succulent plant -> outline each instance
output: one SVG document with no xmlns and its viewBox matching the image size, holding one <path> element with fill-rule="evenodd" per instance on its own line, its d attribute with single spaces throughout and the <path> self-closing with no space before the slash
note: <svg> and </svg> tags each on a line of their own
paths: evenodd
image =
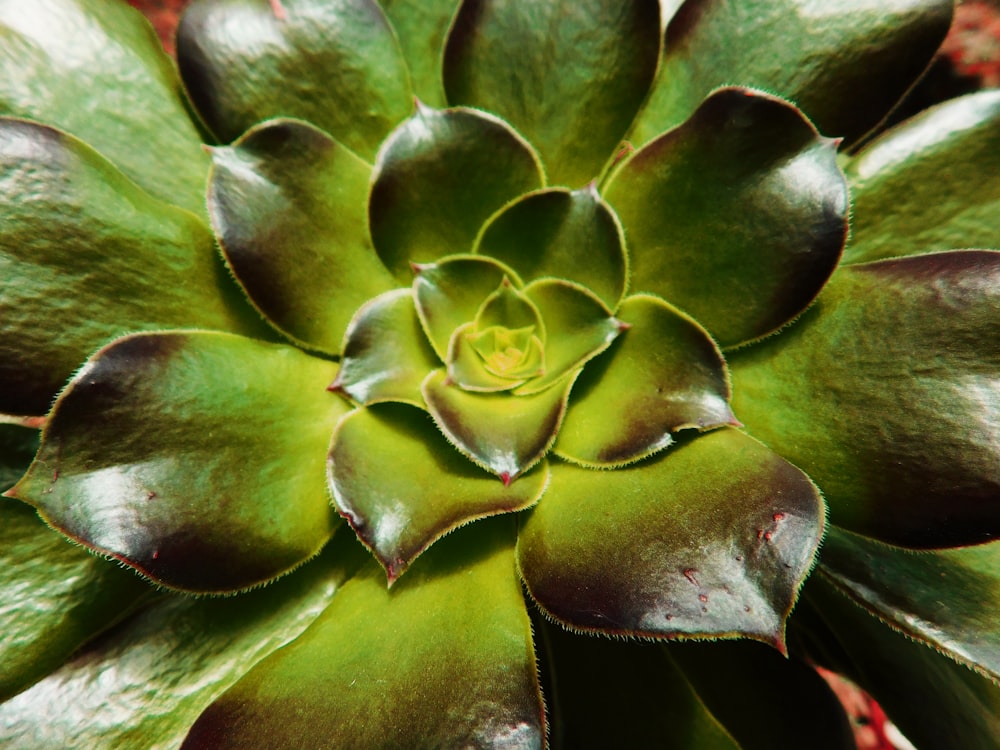
<svg viewBox="0 0 1000 750">
<path fill-rule="evenodd" d="M 1000 140 L 1000 91 L 951 100 L 885 133 L 878 126 L 930 60 L 950 24 L 950 1 L 715 0 L 194 0 L 177 31 L 177 70 L 137 11 L 109 0 L 0 2 L 0 312 L 2 477 L 8 498 L 0 507 L 0 736 L 9 748 L 493 747 L 853 748 L 845 713 L 814 667 L 821 664 L 859 682 L 918 747 L 1000 747 L 1000 540 L 1000 251 Z"/>
</svg>

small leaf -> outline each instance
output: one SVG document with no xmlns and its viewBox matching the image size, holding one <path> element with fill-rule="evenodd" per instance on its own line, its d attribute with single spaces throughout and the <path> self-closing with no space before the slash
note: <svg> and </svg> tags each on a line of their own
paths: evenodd
<svg viewBox="0 0 1000 750">
<path fill-rule="evenodd" d="M 844 262 L 856 263 L 961 247 L 1000 247 L 1000 184 L 992 177 L 1000 172 L 1000 91 L 988 90 L 942 103 L 877 138 L 848 162 L 845 170 L 851 187 L 853 214 L 851 242 L 845 251 Z"/>
<path fill-rule="evenodd" d="M 628 264 L 621 227 L 614 213 L 591 187 L 573 191 L 555 188 L 534 192 L 520 198 L 502 209 L 490 219 L 476 243 L 476 252 L 500 260 L 518 271 L 522 278 L 530 280 L 546 277 L 560 278 L 580 283 L 602 298 L 607 307 L 616 308 L 625 290 L 628 273 Z"/>
<path fill-rule="evenodd" d="M 836 266 L 847 234 L 848 197 L 845 181 L 837 165 L 835 143 L 821 136 L 791 103 L 750 89 L 728 88 L 714 92 L 684 124 L 647 145 L 617 170 L 606 189 L 606 197 L 618 213 L 628 239 L 633 290 L 656 293 L 695 317 L 724 348 L 766 336 L 798 315 L 814 298 Z"/>
<path fill-rule="evenodd" d="M 548 483 L 548 469 L 543 465 L 521 480 L 505 486 L 467 460 L 446 441 L 425 412 L 406 406 L 387 405 L 370 409 L 359 409 L 342 419 L 335 432 L 329 458 L 329 480 L 335 502 L 365 545 L 371 549 L 386 571 L 390 584 L 406 571 L 414 559 L 444 535 L 473 520 L 524 509 L 537 502 Z"/>
<path fill-rule="evenodd" d="M 428 263 L 450 255 L 469 253 L 483 223 L 508 201 L 543 184 L 542 170 L 530 145 L 501 120 L 471 109 L 434 110 L 420 105 L 413 116 L 401 125 L 383 145 L 376 162 L 369 207 L 370 229 L 377 253 L 400 282 L 409 283 L 411 263 Z"/>
<path fill-rule="evenodd" d="M 175 68 L 141 13 L 123 3 L 100 0 L 3 0 L 0 4 L 0 113 L 49 123 L 86 141 L 154 197 L 204 216 L 204 186 L 209 163 L 201 148 L 201 138 L 197 125 L 190 119 Z"/>
<path fill-rule="evenodd" d="M 506 278 L 516 286 L 520 286 L 520 280 L 512 270 L 493 259 L 477 256 L 456 256 L 445 258 L 438 262 L 414 267 L 413 289 L 417 312 L 430 343 L 442 361 L 447 361 L 452 335 L 459 326 L 474 322 L 484 301 L 497 290 Z"/>
<path fill-rule="evenodd" d="M 575 629 L 613 634 L 672 638 L 747 637 L 784 649 L 784 623 L 811 564 L 823 527 L 823 506 L 817 490 L 803 473 L 754 440 L 732 429 L 722 429 L 697 437 L 654 459 L 617 471 L 594 471 L 563 463 L 552 465 L 552 481 L 544 498 L 528 516 L 519 534 L 518 564 L 530 594 L 547 614 Z"/>
<path fill-rule="evenodd" d="M 265 336 L 269 333 L 232 283 L 206 226 L 196 216 L 151 197 L 90 147 L 58 130 L 26 121 L 0 118 L 0 197 L 3 206 L 0 239 L 0 321 L 0 412 L 41 415 L 47 412 L 57 392 L 83 360 L 99 346 L 121 333 L 170 327 L 196 327 Z"/>
<path fill-rule="evenodd" d="M 261 314 L 285 335 L 306 346 L 330 354 L 338 354 L 348 323 L 361 304 L 397 285 L 374 253 L 368 233 L 366 208 L 371 167 L 321 131 L 308 124 L 288 119 L 269 121 L 251 129 L 231 146 L 212 149 L 213 168 L 209 180 L 209 211 L 221 248 L 233 272 Z"/>
<path fill-rule="evenodd" d="M 990 541 L 1000 533 L 1000 325 L 1000 251 L 954 251 L 840 267 L 810 312 L 781 335 L 728 357 L 734 383 L 733 407 L 750 432 L 804 471 L 822 488 L 831 512 L 831 521 L 851 531 L 905 547 L 941 547 Z"/>
<path fill-rule="evenodd" d="M 888 546 L 834 527 L 824 543 L 820 569 L 840 590 L 877 617 L 913 639 L 923 642 L 995 680 L 1000 678 L 1000 631 L 996 616 L 1000 592 L 1000 542 L 970 547 L 919 552 Z"/>
<path fill-rule="evenodd" d="M 424 399 L 435 422 L 451 443 L 472 461 L 498 476 L 507 484 L 519 477 L 542 459 L 553 443 L 565 413 L 566 403 L 575 378 L 570 376 L 564 384 L 532 395 L 516 396 L 506 393 L 471 393 L 449 382 L 445 370 L 439 370 L 430 374 L 423 384 Z"/>
<path fill-rule="evenodd" d="M 561 457 L 586 466 L 621 466 L 657 452 L 674 442 L 672 433 L 682 429 L 708 429 L 736 422 L 728 405 L 729 391 L 728 375 L 722 355 L 704 329 L 688 317 L 651 295 L 632 295 L 623 302 L 618 316 L 628 327 L 603 357 L 587 365 L 575 388 L 554 451 Z"/>
<path fill-rule="evenodd" d="M 405 288 L 387 292 L 370 301 L 358 311 L 347 330 L 342 351 L 341 365 L 331 390 L 343 392 L 358 403 L 367 404 L 379 401 L 398 401 L 422 406 L 421 383 L 430 371 L 441 365 L 425 336 L 417 315 L 411 290 Z"/>
<path fill-rule="evenodd" d="M 189 95 L 210 129 L 224 142 L 229 142 L 260 121 L 276 117 L 302 118 L 319 127 L 366 160 L 373 159 L 380 143 L 393 128 L 411 113 L 412 99 L 405 63 L 388 20 L 375 0 L 299 0 L 282 4 L 283 12 L 279 18 L 271 4 L 258 0 L 197 0 L 188 7 L 177 30 L 177 61 Z"/>
<path fill-rule="evenodd" d="M 482 522 L 435 545 L 422 565 L 387 592 L 382 571 L 373 563 L 345 585 L 329 607 L 306 633 L 262 662 L 203 713 L 183 745 L 184 750 L 267 750 L 288 745 L 290 720 L 294 720 L 294 742 L 297 747 L 416 748 L 542 748 L 545 729 L 529 621 L 513 567 L 513 524 Z"/>
<path fill-rule="evenodd" d="M 0 730 L 7 750 L 37 750 L 44 747 L 133 748 L 177 748 L 200 713 L 217 697 L 267 655 L 295 640 L 323 612 L 357 563 L 340 549 L 328 550 L 297 572 L 258 591 L 246 592 L 237 597 L 205 598 L 160 594 L 152 603 L 83 648 L 74 658 L 28 690 L 0 705 Z M 355 552 L 356 542 L 347 538 L 349 552 Z"/>
<path fill-rule="evenodd" d="M 444 83 L 449 102 L 492 111 L 505 119 L 539 149 L 551 183 L 578 188 L 599 175 L 625 133 L 643 101 L 655 74 L 660 46 L 659 6 L 657 0 L 617 0 L 614 4 L 597 0 L 536 0 L 524 4 L 498 0 L 464 0 L 449 32 L 444 58 Z"/>
<path fill-rule="evenodd" d="M 335 366 L 295 350 L 218 332 L 164 332 L 126 336 L 101 349 L 77 374 L 57 402 L 43 434 L 42 448 L 25 477 L 8 493 L 35 506 L 50 525 L 101 553 L 111 555 L 164 585 L 194 592 L 220 592 L 244 589 L 274 578 L 314 556 L 330 537 L 337 521 L 326 491 L 323 461 L 333 423 L 348 409 L 342 400 L 324 391 Z"/>
<path fill-rule="evenodd" d="M 710 92 L 720 86 L 736 84 L 761 88 L 796 102 L 824 134 L 856 141 L 879 123 L 925 69 L 948 31 L 954 7 L 950 0 L 844 0 L 833 4 L 799 0 L 689 0 L 676 12 L 667 29 L 664 54 L 652 92 L 630 135 L 633 141 L 641 144 L 684 121 Z"/>
</svg>

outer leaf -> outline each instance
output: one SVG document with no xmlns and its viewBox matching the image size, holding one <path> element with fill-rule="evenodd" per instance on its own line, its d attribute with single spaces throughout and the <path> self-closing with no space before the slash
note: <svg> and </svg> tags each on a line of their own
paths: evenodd
<svg viewBox="0 0 1000 750">
<path fill-rule="evenodd" d="M 553 685 L 546 692 L 547 705 L 552 713 L 552 746 L 555 750 L 594 747 L 662 748 L 666 750 L 739 750 L 739 746 L 705 707 L 682 673 L 657 644 L 618 641 L 572 634 L 539 618 L 534 627 L 541 636 L 543 675 L 552 677 Z"/>
<path fill-rule="evenodd" d="M 831 644 L 847 656 L 847 661 L 841 665 L 849 677 L 874 696 L 907 738 L 920 748 L 968 748 L 972 750 L 995 750 L 1000 731 L 1000 689 L 990 681 L 926 647 L 890 630 L 837 593 L 821 575 L 815 575 L 805 590 L 803 606 L 811 617 L 826 625 L 822 633 L 823 645 Z"/>
<path fill-rule="evenodd" d="M 127 614 L 148 586 L 136 576 L 69 544 L 42 524 L 31 509 L 18 502 L 6 501 L 0 504 L 0 701 L 6 700 L 51 672 L 91 637 Z"/>
<path fill-rule="evenodd" d="M 808 0 L 690 0 L 673 16 L 666 33 L 665 52 L 653 91 L 630 137 L 641 144 L 685 120 L 707 94 L 720 85 L 739 84 L 770 90 L 798 104 L 824 134 L 854 141 L 875 127 L 927 66 L 949 28 L 954 3 L 949 0 L 836 0 L 827 3 Z"/>
<path fill-rule="evenodd" d="M 730 428 L 698 437 L 657 458 L 617 471 L 596 472 L 567 464 L 553 465 L 551 488 L 523 525 L 518 542 L 518 563 L 530 593 L 546 613 L 576 629 L 608 633 L 672 638 L 749 637 L 784 649 L 784 623 L 811 563 L 823 526 L 822 500 L 807 476 L 759 443 Z"/>
<path fill-rule="evenodd" d="M 444 93 L 441 70 L 444 42 L 453 17 L 459 5 L 459 0 L 379 0 L 396 32 L 409 69 L 415 94 L 422 101 L 431 107 L 443 107 L 447 104 Z"/>
<path fill-rule="evenodd" d="M 377 159 L 369 204 L 370 227 L 376 250 L 388 268 L 404 283 L 409 281 L 412 263 L 430 262 L 449 255 L 471 252 L 481 226 L 495 211 L 520 194 L 542 186 L 542 169 L 531 147 L 503 121 L 471 109 L 433 110 L 419 105 L 416 114 L 400 126 L 384 144 Z"/>
<path fill-rule="evenodd" d="M 157 198 L 203 215 L 205 179 L 208 167 L 198 129 L 189 116 L 175 70 L 145 18 L 124 3 L 101 0 L 2 0 L 0 7 L 0 113 L 34 119 L 57 126 L 85 140 L 111 160 L 131 178 Z"/>
<path fill-rule="evenodd" d="M 814 750 L 857 750 L 852 730 L 840 701 L 812 666 L 799 659 L 787 659 L 761 644 L 744 640 L 712 643 L 680 643 L 668 645 L 665 649 L 670 658 L 680 665 L 684 675 L 705 705 L 738 742 L 741 750 L 773 750 L 777 748 L 810 748 Z M 780 718 L 773 715 L 780 705 Z"/>
<path fill-rule="evenodd" d="M 620 0 L 610 3 L 599 0 L 549 0 L 521 3 L 504 0 L 463 0 L 448 37 L 444 60 L 444 83 L 449 102 L 481 108 L 502 116 L 538 148 L 553 184 L 578 187 L 597 177 L 624 135 L 646 95 L 655 73 L 660 47 L 659 6 L 657 0 Z"/>
<path fill-rule="evenodd" d="M 425 402 L 437 425 L 453 445 L 472 461 L 498 476 L 507 485 L 540 461 L 552 446 L 566 410 L 566 404 L 576 376 L 569 377 L 564 383 L 533 395 L 516 396 L 506 393 L 475 393 L 469 392 L 448 381 L 444 369 L 432 372 L 424 382 L 422 390 Z"/>
<path fill-rule="evenodd" d="M 836 525 L 903 546 L 951 546 L 990 540 L 1000 533 L 1000 326 L 1000 252 L 956 251 L 843 267 L 835 275 L 814 308 L 780 337 L 730 357 L 734 386 L 733 406 L 753 434 L 805 471 L 822 487 Z"/>
<path fill-rule="evenodd" d="M 39 444 L 39 429 L 25 425 L 17 421 L 7 423 L 0 420 L 0 493 L 13 486 L 30 464 Z"/>
<path fill-rule="evenodd" d="M 421 384 L 430 371 L 441 365 L 425 336 L 417 315 L 411 289 L 396 289 L 375 298 L 358 310 L 347 331 L 342 350 L 341 364 L 331 390 L 342 392 L 359 403 L 365 404 L 381 401 L 401 401 L 422 407 Z"/>
<path fill-rule="evenodd" d="M 441 262 L 414 267 L 413 291 L 417 311 L 429 341 L 442 361 L 447 361 L 452 335 L 459 326 L 473 322 L 486 299 L 497 290 L 506 278 L 519 287 L 521 282 L 512 270 L 493 259 L 474 256 L 445 257 Z"/>
<path fill-rule="evenodd" d="M 411 112 L 412 100 L 405 63 L 389 23 L 375 0 L 283 0 L 280 14 L 268 0 L 195 0 L 184 15 L 177 30 L 177 54 L 180 71 L 193 102 L 213 132 L 227 143 L 261 120 L 279 116 L 298 117 L 317 125 L 363 158 L 371 160 L 385 136 Z"/>
<path fill-rule="evenodd" d="M 298 342 L 330 354 L 338 354 L 344 333 L 355 311 L 366 301 L 396 285 L 374 252 L 368 232 L 366 208 L 371 167 L 321 131 L 306 123 L 280 119 L 255 127 L 229 147 L 212 149 L 213 168 L 209 185 L 209 207 L 215 231 L 228 262 L 254 304 L 275 327 Z"/>
<path fill-rule="evenodd" d="M 918 553 L 883 545 L 839 529 L 833 529 L 824 544 L 821 569 L 841 590 L 870 612 L 912 638 L 926 643 L 994 679 L 1000 678 L 1000 635 L 996 615 L 1000 589 L 1000 542 L 967 548 Z"/>
<path fill-rule="evenodd" d="M 166 332 L 126 336 L 98 352 L 79 372 L 59 399 L 43 434 L 43 444 L 29 472 L 10 493 L 35 505 L 46 520 L 69 536 L 117 558 L 164 585 L 192 591 L 232 591 L 270 580 L 313 556 L 330 537 L 336 520 L 325 489 L 323 460 L 332 424 L 347 408 L 342 400 L 324 392 L 333 365 L 294 350 L 222 333 Z"/>
<path fill-rule="evenodd" d="M 517 270 L 523 278 L 530 280 L 542 277 L 555 277 L 578 282 L 598 295 L 611 308 L 616 308 L 625 291 L 628 273 L 628 262 L 621 228 L 617 218 L 593 187 L 572 191 L 556 188 L 535 192 L 516 200 L 491 218 L 476 243 L 476 252 L 501 260 Z"/>
<path fill-rule="evenodd" d="M 847 233 L 848 192 L 835 158 L 835 143 L 822 137 L 793 105 L 763 93 L 731 87 L 713 93 L 686 123 L 644 147 L 616 172 L 605 193 L 622 221 L 629 244 L 633 290 L 657 293 L 696 317 L 725 348 L 764 336 L 791 320 L 810 303 L 835 268 Z"/>
<path fill-rule="evenodd" d="M 329 458 L 329 481 L 337 506 L 365 544 L 372 550 L 385 569 L 391 585 L 423 551 L 448 532 L 471 521 L 498 514 L 518 511 L 535 504 L 547 485 L 549 473 L 546 465 L 506 487 L 465 459 L 442 436 L 425 412 L 406 406 L 387 405 L 381 408 L 357 410 L 342 419 L 335 432 Z M 391 464 L 392 472 L 384 471 Z"/>
<path fill-rule="evenodd" d="M 260 664 L 202 715 L 185 742 L 184 749 L 247 750 L 285 746 L 320 748 L 352 747 L 390 750 L 415 747 L 542 748 L 544 724 L 529 623 L 513 569 L 511 524 L 483 522 L 434 546 L 425 563 L 387 592 L 379 566 L 373 564 L 346 585 L 322 617 L 301 637 Z"/>
<path fill-rule="evenodd" d="M 261 591 L 252 591 L 235 598 L 209 599 L 166 595 L 87 646 L 69 663 L 12 700 L 0 706 L 0 734 L 10 750 L 67 747 L 176 749 L 200 712 L 261 659 L 299 636 L 322 613 L 356 562 L 343 552 L 325 553 L 301 570 Z"/>
<path fill-rule="evenodd" d="M 941 104 L 883 135 L 849 161 L 846 170 L 851 187 L 853 206 L 852 240 L 844 254 L 845 261 L 854 263 L 961 247 L 1000 247 L 1000 183 L 991 177 L 1000 171 L 1000 91 L 988 90 Z"/>
<path fill-rule="evenodd" d="M 626 299 L 620 310 L 621 320 L 630 327 L 607 354 L 586 367 L 575 390 L 555 448 L 557 455 L 587 466 L 617 466 L 629 463 L 664 449 L 673 442 L 672 432 L 688 428 L 707 429 L 725 424 L 737 424 L 728 404 L 729 392 L 728 374 L 721 354 L 707 333 L 696 323 L 661 300 L 648 295 L 635 295 Z"/>
<path fill-rule="evenodd" d="M 20 120 L 0 119 L 0 320 L 4 321 L 0 342 L 0 413 L 45 414 L 54 395 L 88 353 L 123 331 L 188 326 L 255 333 L 263 327 L 237 293 L 216 253 L 211 233 L 194 215 L 163 203 L 144 192 L 88 146 L 57 130 Z"/>
</svg>

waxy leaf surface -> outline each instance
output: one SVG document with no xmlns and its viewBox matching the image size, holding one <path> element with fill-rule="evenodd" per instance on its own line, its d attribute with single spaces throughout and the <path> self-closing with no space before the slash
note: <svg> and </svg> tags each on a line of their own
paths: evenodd
<svg viewBox="0 0 1000 750">
<path fill-rule="evenodd" d="M 397 284 L 375 255 L 368 233 L 366 208 L 371 167 L 323 132 L 303 122 L 277 119 L 253 128 L 230 147 L 215 148 L 209 186 L 209 209 L 215 232 L 227 260 L 247 294 L 266 319 L 296 341 L 329 354 L 338 354 L 345 331 L 354 313 L 363 303 Z"/>
<path fill-rule="evenodd" d="M 950 546 L 987 541 L 1000 534 L 1000 313 L 1000 251 L 954 251 L 848 266 L 839 269 L 813 308 L 781 335 L 728 358 L 734 383 L 733 408 L 750 432 L 804 471 L 822 488 L 835 524 L 897 545 L 921 547 Z"/>
<path fill-rule="evenodd" d="M 519 533 L 518 562 L 529 592 L 546 613 L 573 628 L 609 633 L 672 638 L 750 637 L 784 649 L 784 623 L 810 565 L 823 528 L 822 502 L 816 489 L 803 473 L 751 438 L 732 429 L 722 429 L 696 437 L 646 462 L 615 471 L 594 471 L 567 464 L 553 464 L 551 485 L 542 501 L 531 512 Z"/>
<path fill-rule="evenodd" d="M 435 545 L 407 577 L 387 591 L 382 571 L 374 562 L 345 585 L 315 624 L 293 643 L 261 663 L 200 716 L 183 746 L 184 750 L 261 750 L 284 746 L 319 748 L 352 747 L 391 750 L 420 747 L 542 749 L 544 725 L 529 622 L 514 568 L 512 523 L 482 522 Z"/>
<path fill-rule="evenodd" d="M 619 311 L 619 318 L 629 326 L 604 356 L 588 364 L 574 389 L 567 414 L 554 450 L 562 457 L 585 466 L 617 466 L 635 461 L 665 448 L 673 442 L 672 432 L 686 428 L 706 429 L 736 422 L 728 404 L 729 381 L 722 355 L 708 334 L 696 323 L 661 300 L 649 295 L 635 295 L 626 299 Z"/>
<path fill-rule="evenodd" d="M 127 4 L 105 0 L 1 0 L 0 5 L 0 114 L 29 118 L 53 125 L 85 140 L 152 195 L 203 216 L 204 212 L 204 186 L 208 165 L 198 129 L 189 117 L 176 71 L 146 20 Z"/>
<path fill-rule="evenodd" d="M 664 56 L 650 98 L 630 136 L 640 145 L 686 119 L 706 95 L 719 86 L 735 84 L 758 87 L 795 101 L 825 135 L 854 141 L 875 127 L 927 66 L 949 28 L 953 7 L 951 0 L 824 0 L 689 0 L 678 10 L 667 27 Z"/>
<path fill-rule="evenodd" d="M 396 33 L 409 70 L 414 93 L 419 100 L 432 107 L 444 107 L 447 103 L 445 97 L 441 70 L 444 42 L 453 17 L 459 6 L 459 0 L 379 0 Z"/>
<path fill-rule="evenodd" d="M 444 369 L 432 373 L 424 382 L 422 390 L 425 402 L 436 424 L 455 447 L 472 461 L 498 476 L 507 484 L 539 462 L 553 444 L 566 410 L 566 404 L 575 378 L 569 377 L 565 382 L 536 394 L 516 396 L 505 393 L 479 393 L 469 392 L 450 382 Z"/>
<path fill-rule="evenodd" d="M 301 118 L 321 128 L 363 158 L 371 161 L 384 137 L 412 111 L 412 98 L 404 60 L 390 26 L 375 0 L 286 0 L 280 4 L 259 0 L 195 0 L 183 16 L 177 32 L 177 60 L 187 91 L 204 120 L 218 138 L 228 143 L 260 121 L 279 116 Z"/>
<path fill-rule="evenodd" d="M 741 750 L 739 746 L 707 709 L 682 673 L 659 644 L 614 640 L 571 633 L 539 616 L 535 621 L 543 672 L 554 676 L 553 685 L 545 694 L 551 717 L 551 747 L 555 750 L 569 750 L 590 747 L 662 748 L 666 750 Z"/>
<path fill-rule="evenodd" d="M 778 748 L 809 748 L 813 750 L 857 750 L 851 726 L 838 698 L 813 666 L 799 659 L 785 657 L 766 645 L 747 640 L 704 643 L 675 643 L 664 648 L 669 657 L 681 668 L 683 675 L 707 708 L 738 742 L 741 750 L 774 750 Z M 774 715 L 779 705 L 781 716 Z"/>
<path fill-rule="evenodd" d="M 411 289 L 403 288 L 381 294 L 360 308 L 348 328 L 343 346 L 341 364 L 331 390 L 340 391 L 359 403 L 365 404 L 381 401 L 399 401 L 422 406 L 421 385 L 426 376 L 441 363 L 428 343 L 416 311 Z"/>
<path fill-rule="evenodd" d="M 48 411 L 54 396 L 78 366 L 94 349 L 123 332 L 170 327 L 197 327 L 251 333 L 267 330 L 233 285 L 221 261 L 208 228 L 192 214 L 162 202 L 144 192 L 89 146 L 52 128 L 20 120 L 0 119 L 0 299 L 0 319 L 5 323 L 0 337 L 0 412 L 41 415 Z"/>
<path fill-rule="evenodd" d="M 449 33 L 444 59 L 444 84 L 449 102 L 484 109 L 502 117 L 539 149 L 550 183 L 577 188 L 598 177 L 628 128 L 645 97 L 655 72 L 660 48 L 659 6 L 657 0 L 538 0 L 518 3 L 501 0 L 464 0 Z"/>
<path fill-rule="evenodd" d="M 628 275 L 628 264 L 621 228 L 614 214 L 594 189 L 587 188 L 574 191 L 555 188 L 529 194 L 505 207 L 485 226 L 476 244 L 476 252 L 495 258 L 511 266 L 526 280 L 554 277 L 578 282 L 596 294 L 611 308 L 615 308 L 625 291 Z"/>
<path fill-rule="evenodd" d="M 911 638 L 921 641 L 996 679 L 1000 679 L 1000 635 L 996 615 L 1000 594 L 1000 542 L 964 548 L 919 552 L 888 546 L 834 527 L 824 543 L 820 568 L 841 590 L 865 608 Z"/>
<path fill-rule="evenodd" d="M 261 659 L 299 636 L 327 606 L 356 563 L 350 553 L 358 546 L 349 538 L 348 554 L 327 551 L 295 573 L 260 590 L 220 599 L 162 595 L 142 610 L 83 648 L 73 659 L 28 690 L 0 706 L 0 732 L 6 750 L 37 750 L 41 748 L 177 748 L 200 712 Z"/>
<path fill-rule="evenodd" d="M 94 549 L 113 556 L 166 586 L 198 592 L 241 590 L 279 576 L 316 554 L 330 537 L 337 521 L 325 485 L 324 458 L 333 424 L 348 408 L 344 400 L 325 392 L 335 366 L 292 349 L 224 333 L 168 332 L 127 336 L 102 349 L 79 371 L 58 401 L 43 434 L 43 444 L 29 472 L 10 493 L 34 505 L 50 524 Z"/>
<path fill-rule="evenodd" d="M 846 166 L 853 206 L 851 240 L 844 254 L 844 261 L 851 263 L 965 247 L 1000 247 L 1000 181 L 992 178 L 1000 172 L 1000 90 L 990 90 L 948 101 L 887 132 L 855 156 Z"/>
<path fill-rule="evenodd" d="M 725 347 L 762 337 L 794 318 L 811 302 L 836 266 L 847 232 L 847 187 L 837 164 L 835 143 L 820 136 L 794 105 L 750 89 L 727 88 L 713 93 L 687 122 L 644 147 L 615 172 L 606 190 L 607 201 L 617 210 L 629 242 L 632 290 L 658 294 L 694 316 Z"/>
<path fill-rule="evenodd" d="M 481 112 L 463 108 L 439 110 L 418 105 L 417 112 L 391 135 L 380 151 L 375 167 L 369 206 L 370 229 L 376 250 L 386 265 L 404 284 L 411 279 L 410 263 L 426 263 L 450 255 L 472 252 L 474 241 L 483 223 L 507 202 L 543 184 L 542 169 L 531 147 L 503 121 Z"/>
<path fill-rule="evenodd" d="M 0 503 L 0 701 L 6 700 L 54 670 L 86 641 L 128 613 L 132 606 L 149 587 L 139 577 L 70 543 L 46 527 L 28 505 L 3 499 Z"/>
<path fill-rule="evenodd" d="M 890 629 L 843 597 L 818 573 L 811 578 L 804 591 L 800 609 L 826 626 L 822 635 L 823 645 L 831 645 L 839 651 L 838 669 L 871 694 L 878 696 L 879 704 L 908 740 L 920 748 L 967 748 L 977 750 L 993 750 L 1000 735 L 1000 686 L 943 655 Z"/>
<path fill-rule="evenodd" d="M 548 468 L 544 465 L 508 487 L 467 460 L 444 438 L 426 412 L 399 404 L 357 410 L 339 422 L 329 455 L 329 479 L 334 500 L 360 538 L 372 550 L 385 569 L 392 584 L 422 552 L 443 535 L 471 521 L 493 515 L 521 510 L 536 502 L 548 483 Z"/>
</svg>

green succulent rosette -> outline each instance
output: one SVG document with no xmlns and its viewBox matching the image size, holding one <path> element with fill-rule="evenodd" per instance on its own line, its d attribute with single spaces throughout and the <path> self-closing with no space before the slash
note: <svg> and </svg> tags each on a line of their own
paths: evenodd
<svg viewBox="0 0 1000 750">
<path fill-rule="evenodd" d="M 928 63 L 951 21 L 951 2 L 876 2 L 586 0 L 194 0 L 179 27 L 176 70 L 137 11 L 107 0 L 0 1 L 0 446 L 6 500 L 0 510 L 0 736 L 9 748 L 632 747 L 709 748 L 854 747 L 845 713 L 813 666 L 836 669 L 872 692 L 917 747 L 996 747 L 1000 731 L 1000 541 L 1000 251 L 1000 94 L 990 90 L 945 103 L 885 133 L 878 126 Z"/>
</svg>

